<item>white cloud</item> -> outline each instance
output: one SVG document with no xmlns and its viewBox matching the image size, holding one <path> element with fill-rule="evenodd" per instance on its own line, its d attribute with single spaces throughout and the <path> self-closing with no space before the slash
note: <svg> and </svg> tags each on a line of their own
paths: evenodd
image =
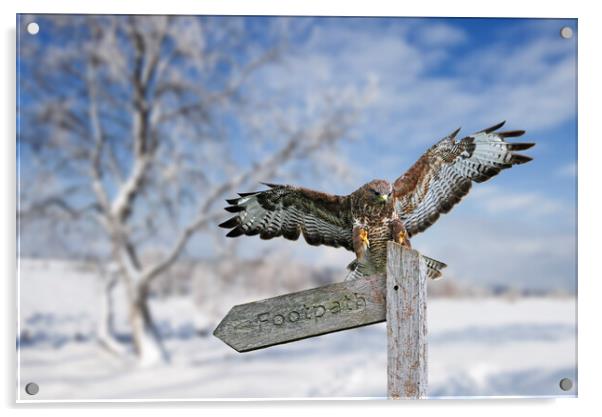
<svg viewBox="0 0 602 417">
<path fill-rule="evenodd" d="M 422 34 L 413 44 L 411 30 L 375 30 L 368 25 L 351 27 L 343 25 L 319 26 L 313 31 L 307 43 L 299 46 L 285 67 L 273 70 L 262 79 L 261 88 L 275 88 L 283 94 L 293 95 L 311 91 L 325 91 L 333 87 L 347 85 L 363 86 L 370 79 L 378 90 L 371 105 L 365 112 L 365 122 L 357 127 L 364 136 L 378 128 L 382 141 L 395 142 L 402 140 L 415 145 L 431 143 L 459 125 L 463 125 L 472 131 L 505 119 L 509 121 L 510 128 L 543 129 L 557 126 L 575 114 L 575 58 L 571 46 L 556 39 L 530 38 L 519 46 L 498 42 L 467 52 L 458 60 L 448 45 L 466 40 L 469 35 L 452 26 L 428 21 L 420 25 L 407 25 Z M 452 73 L 440 72 L 441 68 L 449 69 Z"/>
<path fill-rule="evenodd" d="M 471 192 L 471 197 L 472 203 L 484 209 L 489 213 L 494 215 L 514 212 L 523 216 L 529 216 L 534 217 L 561 213 L 569 210 L 561 200 L 551 198 L 538 192 L 516 192 L 497 186 L 486 184 L 477 188 Z"/>
<path fill-rule="evenodd" d="M 455 27 L 440 23 L 427 23 L 429 24 L 422 25 L 416 28 L 417 35 L 416 36 L 417 42 L 426 47 L 447 46 L 460 44 L 466 40 L 467 36 L 465 32 Z"/>
<path fill-rule="evenodd" d="M 562 166 L 557 170 L 557 174 L 562 177 L 566 177 L 573 178 L 577 176 L 577 164 L 576 162 L 572 162 Z"/>
<path fill-rule="evenodd" d="M 425 233 L 414 238 L 412 244 L 418 250 L 427 255 L 445 262 L 449 265 L 445 272 L 448 279 L 474 283 L 477 287 L 491 284 L 512 286 L 520 288 L 560 288 L 574 290 L 576 286 L 576 235 L 572 231 L 539 226 L 519 216 L 506 215 L 501 217 L 492 218 L 488 215 L 484 216 L 473 215 L 469 216 L 455 213 L 440 220 Z"/>
</svg>

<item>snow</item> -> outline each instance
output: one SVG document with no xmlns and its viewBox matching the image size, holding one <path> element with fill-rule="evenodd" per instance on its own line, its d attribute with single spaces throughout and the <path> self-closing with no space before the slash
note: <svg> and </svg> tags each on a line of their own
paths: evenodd
<svg viewBox="0 0 602 417">
<path fill-rule="evenodd" d="M 179 296 L 153 300 L 151 306 L 171 355 L 170 363 L 141 368 L 132 356 L 117 357 L 100 348 L 94 337 L 98 307 L 98 281 L 90 271 L 57 262 L 29 261 L 21 264 L 20 301 L 20 333 L 28 335 L 19 340 L 19 400 L 197 399 L 224 398 L 384 397 L 386 392 L 386 331 L 384 323 L 241 354 L 236 352 L 211 335 L 212 330 L 233 304 L 260 299 L 260 295 L 231 292 L 196 305 L 192 297 Z M 429 335 L 429 396 L 433 398 L 480 396 L 575 396 L 577 392 L 576 325 L 576 298 L 518 298 L 514 300 L 499 298 L 430 299 L 428 307 Z M 41 389 L 35 397 L 24 394 L 24 385 L 35 381 Z M 559 379 L 569 377 L 575 382 L 572 390 L 565 392 L 558 387 Z M 128 329 L 123 321 L 118 324 L 119 334 L 126 338 Z M 124 317 L 120 306 L 117 315 Z"/>
</svg>

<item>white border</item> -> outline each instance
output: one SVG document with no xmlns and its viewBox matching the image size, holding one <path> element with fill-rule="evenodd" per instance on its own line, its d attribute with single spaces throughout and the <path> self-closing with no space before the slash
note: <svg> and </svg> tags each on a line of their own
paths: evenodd
<svg viewBox="0 0 602 417">
<path fill-rule="evenodd" d="M 51 2 L 40 0 L 21 0 L 17 11 L 23 13 L 53 13 L 166 14 L 212 14 L 235 15 L 304 15 L 367 16 L 397 16 L 490 17 L 576 17 L 585 15 L 578 12 L 586 10 L 575 2 L 548 1 L 544 8 L 537 4 L 531 4 L 523 0 L 508 0 L 484 6 L 481 1 L 461 0 L 452 2 L 427 0 L 402 4 L 384 0 L 373 0 L 369 2 L 337 0 L 322 1 L 300 0 L 290 0 L 285 2 L 274 0 L 195 0 L 176 0 L 168 2 L 146 2 L 142 4 L 135 2 L 125 2 L 117 0 L 104 0 L 100 2 L 75 2 L 67 0 L 55 0 Z"/>
<path fill-rule="evenodd" d="M 173 0 L 157 2 L 128 2 L 116 0 L 89 2 L 62 0 L 20 0 L 18 4 L 2 2 L 3 42 L 2 89 L 6 94 L 1 103 L 0 114 L 7 133 L 2 143 L 4 200 L 0 225 L 5 237 L 0 254 L 5 271 L 3 279 L 5 302 L 5 339 L 2 344 L 6 366 L 2 382 L 3 406 L 11 409 L 8 413 L 38 415 L 43 407 L 45 415 L 81 414 L 81 407 L 89 415 L 105 415 L 103 408 L 126 410 L 129 414 L 151 416 L 165 413 L 166 408 L 177 409 L 179 414 L 199 416 L 199 407 L 211 410 L 211 414 L 282 415 L 285 407 L 287 416 L 306 415 L 320 409 L 337 408 L 336 412 L 365 414 L 370 411 L 398 413 L 417 409 L 429 413 L 460 413 L 465 416 L 486 414 L 490 416 L 505 415 L 514 410 L 542 412 L 549 416 L 581 415 L 600 408 L 600 338 L 599 322 L 602 291 L 596 239 L 600 234 L 600 177 L 597 170 L 602 154 L 600 130 L 596 123 L 600 117 L 600 75 L 602 71 L 597 45 L 602 37 L 602 18 L 588 2 L 564 1 L 532 2 L 509 0 L 503 2 L 453 1 L 388 2 L 383 0 L 359 1 L 324 1 L 316 2 L 295 0 L 283 2 L 260 0 L 213 1 Z M 142 401 L 136 404 L 120 402 L 106 403 L 75 402 L 71 404 L 23 404 L 15 407 L 15 297 L 15 101 L 15 16 L 16 12 L 29 13 L 108 13 L 183 14 L 247 14 L 407 16 L 558 17 L 579 17 L 579 321 L 579 399 L 533 400 L 516 399 L 468 400 L 447 400 L 405 403 L 363 401 L 319 401 L 279 400 L 267 403 L 263 400 L 248 402 L 196 402 L 174 403 Z"/>
</svg>

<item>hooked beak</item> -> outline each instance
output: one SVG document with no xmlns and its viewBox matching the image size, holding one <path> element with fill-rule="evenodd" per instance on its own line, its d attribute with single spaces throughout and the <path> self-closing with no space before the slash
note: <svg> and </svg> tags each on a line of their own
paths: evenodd
<svg viewBox="0 0 602 417">
<path fill-rule="evenodd" d="M 384 202 L 386 202 L 388 199 L 388 195 L 386 194 L 382 194 L 378 196 L 379 200 L 379 201 Z"/>
</svg>

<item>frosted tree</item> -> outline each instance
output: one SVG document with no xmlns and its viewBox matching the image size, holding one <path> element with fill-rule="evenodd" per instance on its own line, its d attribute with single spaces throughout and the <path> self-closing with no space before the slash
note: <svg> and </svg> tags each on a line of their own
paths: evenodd
<svg viewBox="0 0 602 417">
<path fill-rule="evenodd" d="M 153 283 L 179 259 L 195 235 L 208 240 L 218 220 L 223 219 L 223 197 L 284 173 L 287 166 L 329 169 L 329 164 L 338 165 L 334 145 L 347 135 L 370 92 L 353 88 L 319 91 L 291 100 L 273 97 L 261 83 L 268 82 L 272 69 L 287 64 L 288 48 L 287 34 L 294 30 L 286 19 L 263 19 L 145 16 L 48 16 L 36 18 L 42 28 L 39 35 L 21 40 L 19 50 L 19 228 L 23 250 L 52 253 L 59 245 L 71 254 L 93 256 L 113 266 L 112 273 L 126 289 L 134 350 L 142 364 L 168 359 L 148 305 Z"/>
</svg>

